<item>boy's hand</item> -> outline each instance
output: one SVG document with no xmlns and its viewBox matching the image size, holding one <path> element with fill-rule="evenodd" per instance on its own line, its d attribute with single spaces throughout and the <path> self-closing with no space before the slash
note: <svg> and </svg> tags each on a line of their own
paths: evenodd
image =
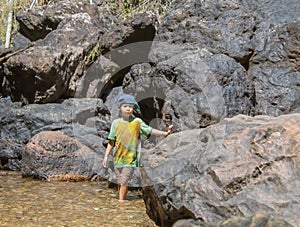
<svg viewBox="0 0 300 227">
<path fill-rule="evenodd" d="M 105 155 L 103 161 L 103 166 L 104 168 L 108 168 L 108 160 L 107 162 L 108 158 L 107 155 Z"/>
<path fill-rule="evenodd" d="M 173 125 L 170 125 L 167 130 L 167 132 L 166 136 L 170 135 L 172 131 L 171 131 L 173 127 Z"/>
<path fill-rule="evenodd" d="M 105 155 L 103 161 L 103 166 L 104 168 L 108 168 L 108 158 L 109 154 L 113 148 L 115 142 L 113 140 L 109 140 L 107 146 L 105 153 Z"/>
</svg>

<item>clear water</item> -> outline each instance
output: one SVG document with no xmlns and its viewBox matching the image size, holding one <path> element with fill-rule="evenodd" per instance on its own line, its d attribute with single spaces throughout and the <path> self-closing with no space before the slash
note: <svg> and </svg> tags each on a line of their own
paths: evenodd
<svg viewBox="0 0 300 227">
<path fill-rule="evenodd" d="M 20 226 L 57 226 L 61 227 L 90 226 L 156 226 L 152 220 L 147 216 L 144 203 L 141 198 L 141 192 L 137 191 L 129 192 L 129 200 L 123 203 L 118 202 L 116 189 L 108 188 L 107 182 L 103 181 L 95 182 L 50 182 L 35 180 L 28 178 L 22 178 L 20 172 L 14 172 L 0 171 L 0 227 L 11 226 L 15 227 Z"/>
</svg>

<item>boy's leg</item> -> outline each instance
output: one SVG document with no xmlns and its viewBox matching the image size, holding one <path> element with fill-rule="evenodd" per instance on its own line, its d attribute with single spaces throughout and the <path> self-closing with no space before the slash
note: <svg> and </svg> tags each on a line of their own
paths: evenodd
<svg viewBox="0 0 300 227">
<path fill-rule="evenodd" d="M 128 190 L 128 183 L 131 178 L 133 174 L 133 168 L 129 167 L 123 167 L 125 168 L 120 168 L 116 169 L 116 173 L 119 186 L 119 201 L 127 200 L 126 199 L 126 198 Z"/>
<path fill-rule="evenodd" d="M 119 190 L 119 201 L 127 200 L 126 199 L 126 198 L 128 191 L 128 186 L 126 185 L 122 185 L 121 183 Z"/>
</svg>

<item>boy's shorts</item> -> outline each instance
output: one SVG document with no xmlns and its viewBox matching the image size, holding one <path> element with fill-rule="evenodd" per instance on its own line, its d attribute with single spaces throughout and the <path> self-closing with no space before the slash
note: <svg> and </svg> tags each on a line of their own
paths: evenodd
<svg viewBox="0 0 300 227">
<path fill-rule="evenodd" d="M 134 168 L 130 167 L 125 167 L 121 168 L 115 168 L 115 171 L 117 179 L 118 184 L 124 185 L 128 185 L 129 180 L 131 179 L 134 171 Z"/>
</svg>

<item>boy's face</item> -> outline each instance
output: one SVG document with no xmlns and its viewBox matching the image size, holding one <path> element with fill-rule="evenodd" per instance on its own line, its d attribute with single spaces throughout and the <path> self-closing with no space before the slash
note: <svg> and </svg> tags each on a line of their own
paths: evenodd
<svg viewBox="0 0 300 227">
<path fill-rule="evenodd" d="M 127 103 L 123 104 L 120 106 L 120 110 L 122 115 L 122 117 L 127 119 L 131 117 L 133 113 L 134 109 L 134 105 L 132 104 L 125 104 Z"/>
</svg>

